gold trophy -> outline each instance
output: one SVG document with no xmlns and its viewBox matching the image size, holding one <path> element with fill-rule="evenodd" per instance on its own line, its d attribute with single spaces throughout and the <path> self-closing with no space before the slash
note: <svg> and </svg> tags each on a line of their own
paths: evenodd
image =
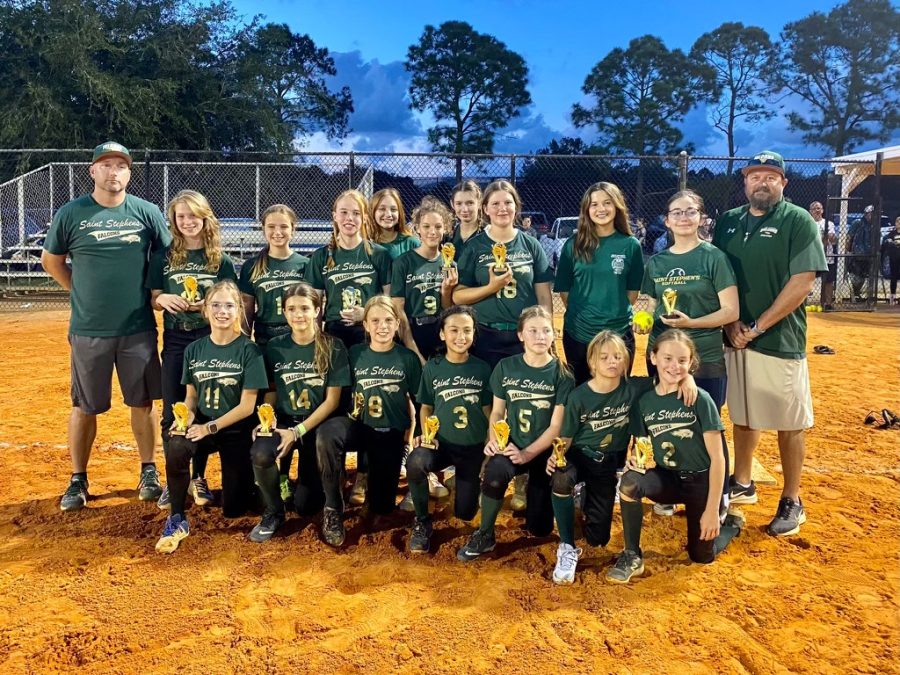
<svg viewBox="0 0 900 675">
<path fill-rule="evenodd" d="M 184 291 L 184 297 L 189 303 L 193 303 L 199 300 L 198 281 L 196 277 L 192 276 L 186 276 L 183 281 Z"/>
<path fill-rule="evenodd" d="M 662 300 L 666 313 L 665 318 L 671 319 L 678 318 L 675 314 L 677 295 L 677 290 L 670 288 L 666 288 L 662 294 Z"/>
<path fill-rule="evenodd" d="M 434 440 L 440 426 L 439 418 L 435 416 L 430 416 L 425 419 L 422 432 L 422 436 L 421 447 L 434 450 L 436 448 Z"/>
<path fill-rule="evenodd" d="M 352 399 L 353 403 L 353 410 L 349 413 L 349 417 L 354 420 L 358 420 L 364 404 L 364 396 L 362 392 L 356 391 L 358 392 L 354 392 Z"/>
<path fill-rule="evenodd" d="M 653 453 L 651 438 L 646 437 L 635 437 L 633 449 L 634 462 L 636 466 L 633 470 L 643 474 L 649 468 L 648 464 L 652 461 Z"/>
<path fill-rule="evenodd" d="M 342 297 L 342 310 L 347 310 L 352 309 L 361 303 L 360 291 L 354 287 L 347 287 L 342 290 L 341 299 Z"/>
<path fill-rule="evenodd" d="M 188 424 L 189 414 L 188 407 L 182 402 L 177 402 L 172 405 L 172 409 L 175 421 L 175 429 L 170 431 L 170 435 L 185 436 Z"/>
<path fill-rule="evenodd" d="M 565 458 L 566 450 L 566 446 L 565 441 L 561 438 L 557 437 L 552 442 L 552 451 L 554 456 L 557 470 L 567 467 L 567 462 Z"/>
<path fill-rule="evenodd" d="M 440 252 L 441 254 L 443 265 L 443 270 L 450 270 L 453 265 L 456 250 L 454 245 L 448 242 L 443 245 Z"/>
<path fill-rule="evenodd" d="M 276 418 L 274 409 L 269 403 L 264 403 L 257 407 L 257 413 L 260 423 L 260 428 L 257 433 L 257 437 L 269 437 L 273 436 L 273 430 L 276 425 Z"/>
<path fill-rule="evenodd" d="M 505 244 L 501 243 L 495 243 L 492 248 L 492 254 L 495 260 L 494 269 L 495 273 L 504 273 L 507 268 L 506 260 L 507 256 L 507 249 Z"/>
<path fill-rule="evenodd" d="M 500 420 L 492 424 L 500 451 L 504 452 L 509 442 L 510 426 L 505 420 Z"/>
</svg>

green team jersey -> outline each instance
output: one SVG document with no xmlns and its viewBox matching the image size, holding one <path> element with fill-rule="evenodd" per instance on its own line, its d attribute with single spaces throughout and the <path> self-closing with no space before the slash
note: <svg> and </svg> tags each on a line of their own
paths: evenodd
<svg viewBox="0 0 900 675">
<path fill-rule="evenodd" d="M 823 246 L 816 223 L 805 209 L 782 200 L 763 216 L 751 220 L 748 205 L 727 211 L 718 218 L 715 229 L 713 244 L 725 252 L 736 275 L 740 307 L 740 320 L 748 326 L 768 309 L 793 275 L 805 272 L 826 271 L 827 265 Z M 779 358 L 796 359 L 805 358 L 806 342 L 806 312 L 801 305 L 776 324 L 767 328 L 765 333 L 750 342 L 748 348 Z"/>
<path fill-rule="evenodd" d="M 606 453 L 626 453 L 631 434 L 630 412 L 640 396 L 653 386 L 650 377 L 632 377 L 627 380 L 623 378 L 618 387 L 611 392 L 603 393 L 595 392 L 586 382 L 575 388 L 569 396 L 566 405 L 561 437 L 572 438 L 571 447 L 580 451 L 589 458 L 599 460 Z"/>
<path fill-rule="evenodd" d="M 574 249 L 575 237 L 569 238 L 563 246 L 558 265 L 554 287 L 554 291 L 569 293 L 564 320 L 564 332 L 583 344 L 588 344 L 596 334 L 603 330 L 612 330 L 621 334 L 630 329 L 632 307 L 628 299 L 628 291 L 639 291 L 643 274 L 643 257 L 640 244 L 634 237 L 615 231 L 611 235 L 601 238 L 591 260 L 587 262 L 576 258 Z"/>
<path fill-rule="evenodd" d="M 721 309 L 717 293 L 736 284 L 734 273 L 724 253 L 709 243 L 702 241 L 697 247 L 686 253 L 676 254 L 669 249 L 650 257 L 645 268 L 641 292 L 656 299 L 655 320 L 648 344 L 648 352 L 658 336 L 668 328 L 659 318 L 667 312 L 661 299 L 663 291 L 670 288 L 677 292 L 676 309 L 693 318 L 701 317 Z M 702 364 L 721 364 L 724 368 L 723 333 L 721 327 L 711 328 L 694 328 L 685 330 L 694 341 Z"/>
<path fill-rule="evenodd" d="M 155 252 L 152 256 L 145 286 L 152 291 L 159 290 L 166 294 L 172 294 L 187 298 L 184 283 L 186 277 L 193 276 L 197 281 L 197 300 L 203 299 L 207 290 L 217 282 L 226 279 L 237 280 L 234 263 L 228 255 L 223 253 L 218 272 L 209 272 L 206 268 L 207 258 L 204 249 L 188 250 L 186 263 L 174 268 L 169 261 L 170 248 Z M 204 327 L 208 324 L 200 312 L 179 312 L 173 315 L 167 311 L 163 312 L 164 328 L 173 330 L 177 322 L 181 330 L 194 330 Z"/>
<path fill-rule="evenodd" d="M 243 390 L 267 390 L 268 384 L 264 361 L 260 347 L 242 334 L 225 346 L 215 345 L 209 335 L 191 343 L 185 350 L 182 385 L 193 385 L 198 394 L 198 412 L 207 419 L 217 419 L 239 405 Z"/>
<path fill-rule="evenodd" d="M 409 318 L 435 316 L 441 311 L 441 294 L 440 289 L 443 278 L 442 261 L 440 254 L 433 260 L 429 260 L 412 250 L 400 256 L 393 264 L 391 287 L 391 297 L 404 298 L 404 311 Z"/>
<path fill-rule="evenodd" d="M 82 196 L 62 206 L 54 216 L 43 246 L 49 254 L 71 256 L 71 313 L 69 330 L 71 334 L 96 337 L 125 336 L 156 329 L 156 325 L 150 301 L 150 293 L 144 284 L 151 253 L 164 248 L 172 241 L 162 213 L 157 206 L 127 193 L 124 202 L 119 206 L 108 208 L 97 203 L 91 195 Z"/>
<path fill-rule="evenodd" d="M 575 382 L 556 358 L 552 359 L 545 367 L 537 368 L 527 365 L 523 354 L 503 358 L 495 368 L 490 379 L 490 385 L 493 396 L 506 401 L 506 419 L 510 426 L 510 439 L 519 449 L 523 449 L 535 441 L 549 427 L 556 405 L 565 405 Z"/>
<path fill-rule="evenodd" d="M 461 234 L 459 222 L 451 235 L 447 240 L 454 245 L 455 249 L 454 258 L 456 262 L 459 262 L 466 247 L 476 236 L 482 232 L 481 227 L 477 230 L 466 239 L 463 239 Z"/>
<path fill-rule="evenodd" d="M 264 344 L 273 337 L 287 333 L 290 329 L 283 314 L 283 296 L 285 289 L 305 280 L 306 269 L 310 259 L 294 251 L 287 259 L 278 259 L 268 255 L 267 271 L 255 280 L 251 280 L 255 259 L 251 258 L 242 265 L 238 285 L 242 293 L 255 297 L 254 337 L 257 342 Z"/>
<path fill-rule="evenodd" d="M 697 399 L 693 406 L 686 406 L 677 396 L 677 392 L 659 396 L 654 388 L 641 396 L 636 407 L 636 415 L 633 419 L 636 435 L 649 435 L 652 441 L 654 458 L 657 467 L 678 471 L 702 471 L 710 468 L 710 459 L 703 437 L 704 432 L 724 430 L 723 425 L 715 405 L 708 393 L 699 388 Z"/>
<path fill-rule="evenodd" d="M 492 401 L 490 386 L 491 369 L 487 363 L 470 355 L 465 363 L 451 363 L 444 355 L 431 359 L 425 364 L 417 399 L 419 404 L 432 406 L 440 422 L 437 438 L 442 442 L 466 446 L 486 443 L 488 422 L 482 407 L 491 405 Z"/>
<path fill-rule="evenodd" d="M 417 356 L 407 348 L 396 344 L 387 352 L 375 352 L 366 344 L 353 345 L 350 351 L 350 361 L 354 382 L 354 392 L 362 392 L 365 401 L 359 420 L 375 429 L 391 428 L 401 430 L 409 429 L 411 423 L 407 395 L 414 398 L 420 385 L 421 375 L 421 365 Z"/>
<path fill-rule="evenodd" d="M 535 239 L 517 230 L 515 238 L 506 244 L 507 252 L 506 264 L 512 268 L 514 281 L 496 293 L 474 304 L 480 325 L 506 324 L 500 329 L 513 330 L 523 309 L 538 304 L 534 284 L 552 282 L 553 277 L 545 251 Z M 489 281 L 489 270 L 495 263 L 492 248 L 496 242 L 483 230 L 470 239 L 459 262 L 459 283 L 469 288 L 485 286 Z"/>
<path fill-rule="evenodd" d="M 383 292 L 383 287 L 391 283 L 391 258 L 385 249 L 377 244 L 369 244 L 372 250 L 371 254 L 366 252 L 364 241 L 355 248 L 348 250 L 338 247 L 333 254 L 333 266 L 326 268 L 329 258 L 329 247 L 324 246 L 316 250 L 312 256 L 308 267 L 306 280 L 315 288 L 325 292 L 326 299 L 324 321 L 341 320 L 340 311 L 357 305 L 364 306 L 370 298 Z"/>
<path fill-rule="evenodd" d="M 265 346 L 265 362 L 269 380 L 275 382 L 277 395 L 276 408 L 278 414 L 294 418 L 305 419 L 321 405 L 325 398 L 327 387 L 346 387 L 351 385 L 349 360 L 346 348 L 339 339 L 332 338 L 331 357 L 331 366 L 323 376 L 315 369 L 315 342 L 305 345 L 297 344 L 290 333 L 273 339 Z"/>
<path fill-rule="evenodd" d="M 396 260 L 405 253 L 420 246 L 421 242 L 417 237 L 403 234 L 398 234 L 396 238 L 390 242 L 379 242 L 379 245 L 383 247 L 388 253 L 392 261 Z"/>
</svg>

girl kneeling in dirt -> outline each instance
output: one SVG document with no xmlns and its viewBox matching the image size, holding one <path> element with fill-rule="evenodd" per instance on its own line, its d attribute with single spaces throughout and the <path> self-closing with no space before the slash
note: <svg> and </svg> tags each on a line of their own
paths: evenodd
<svg viewBox="0 0 900 675">
<path fill-rule="evenodd" d="M 222 511 L 226 518 L 240 517 L 247 510 L 253 489 L 253 475 L 250 458 L 251 434 L 255 418 L 254 413 L 257 391 L 269 388 L 260 348 L 240 331 L 245 319 L 239 289 L 232 280 L 215 283 L 207 292 L 203 312 L 212 329 L 210 335 L 191 343 L 185 351 L 182 383 L 186 385 L 187 429 L 183 436 L 175 433 L 178 421 L 174 422 L 166 462 L 166 474 L 171 502 L 171 513 L 156 547 L 159 552 L 172 553 L 191 531 L 185 513 L 185 502 L 190 481 L 190 463 L 193 455 L 219 453 L 222 470 Z"/>
</svg>

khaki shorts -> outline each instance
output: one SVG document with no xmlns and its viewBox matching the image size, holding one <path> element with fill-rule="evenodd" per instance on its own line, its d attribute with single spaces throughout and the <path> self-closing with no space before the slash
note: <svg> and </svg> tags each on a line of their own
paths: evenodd
<svg viewBox="0 0 900 675">
<path fill-rule="evenodd" d="M 811 428 L 814 420 L 807 359 L 784 359 L 763 354 L 753 350 L 725 348 L 725 359 L 728 378 L 726 399 L 731 420 L 736 424 L 758 430 L 796 431 Z"/>
<path fill-rule="evenodd" d="M 111 408 L 112 374 L 115 367 L 125 404 L 131 407 L 148 407 L 156 399 L 161 398 L 161 371 L 157 348 L 157 334 L 154 330 L 133 335 L 117 337 L 93 337 L 70 334 L 71 393 L 72 405 L 81 409 L 87 415 L 99 415 Z"/>
</svg>

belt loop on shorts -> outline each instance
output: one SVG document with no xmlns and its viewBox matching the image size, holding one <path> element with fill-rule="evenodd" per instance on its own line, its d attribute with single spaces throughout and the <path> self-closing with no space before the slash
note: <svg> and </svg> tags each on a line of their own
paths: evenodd
<svg viewBox="0 0 900 675">
<path fill-rule="evenodd" d="M 516 323 L 501 323 L 491 323 L 483 324 L 490 328 L 499 331 L 516 331 L 518 327 Z"/>
<path fill-rule="evenodd" d="M 422 317 L 414 317 L 413 320 L 416 325 L 420 326 L 431 325 L 437 323 L 439 317 L 435 316 L 424 316 Z"/>
</svg>

